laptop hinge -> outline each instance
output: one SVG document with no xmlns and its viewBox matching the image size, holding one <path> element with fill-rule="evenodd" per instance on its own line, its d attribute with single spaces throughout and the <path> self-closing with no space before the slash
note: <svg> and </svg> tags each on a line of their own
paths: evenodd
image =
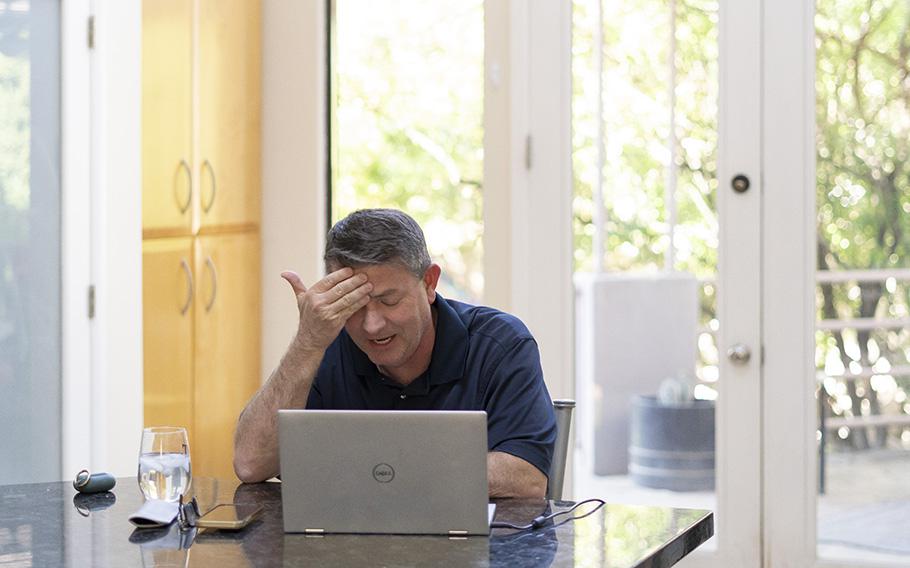
<svg viewBox="0 0 910 568">
<path fill-rule="evenodd" d="M 304 529 L 304 534 L 315 535 L 323 535 L 325 531 L 321 528 L 308 528 Z"/>
<path fill-rule="evenodd" d="M 464 530 L 449 530 L 448 533 L 449 536 L 466 536 L 468 535 L 468 531 Z"/>
</svg>

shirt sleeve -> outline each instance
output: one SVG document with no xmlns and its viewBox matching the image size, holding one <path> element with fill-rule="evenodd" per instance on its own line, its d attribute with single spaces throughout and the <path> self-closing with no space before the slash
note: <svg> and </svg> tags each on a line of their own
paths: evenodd
<svg viewBox="0 0 910 568">
<path fill-rule="evenodd" d="M 556 437 L 556 421 L 551 399 L 544 382 L 537 344 L 532 338 L 522 338 L 514 346 L 507 350 L 492 372 L 484 397 L 484 408 L 488 416 L 488 446 L 491 451 L 500 451 L 514 455 L 530 463 L 548 476 Z"/>
</svg>

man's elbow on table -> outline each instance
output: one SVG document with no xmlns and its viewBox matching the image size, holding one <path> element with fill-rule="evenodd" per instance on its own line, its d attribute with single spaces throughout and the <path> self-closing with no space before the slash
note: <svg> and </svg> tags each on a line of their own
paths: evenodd
<svg viewBox="0 0 910 568">
<path fill-rule="evenodd" d="M 546 475 L 530 463 L 516 456 L 504 452 L 495 451 L 487 453 L 487 466 L 490 497 L 499 498 L 532 498 L 541 499 L 545 498 L 548 480 Z"/>
<path fill-rule="evenodd" d="M 233 463 L 234 471 L 240 481 L 244 483 L 257 483 L 274 476 L 264 471 L 264 468 L 254 460 L 245 457 L 240 454 L 235 452 Z"/>
</svg>

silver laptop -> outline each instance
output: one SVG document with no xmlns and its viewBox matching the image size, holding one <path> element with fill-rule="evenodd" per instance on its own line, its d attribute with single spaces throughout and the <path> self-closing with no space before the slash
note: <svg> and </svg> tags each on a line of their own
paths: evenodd
<svg viewBox="0 0 910 568">
<path fill-rule="evenodd" d="M 342 410 L 279 410 L 279 439 L 284 531 L 314 534 L 333 533 L 373 533 L 470 535 L 488 534 L 492 511 L 488 504 L 486 412 L 480 411 L 364 411 Z"/>
</svg>

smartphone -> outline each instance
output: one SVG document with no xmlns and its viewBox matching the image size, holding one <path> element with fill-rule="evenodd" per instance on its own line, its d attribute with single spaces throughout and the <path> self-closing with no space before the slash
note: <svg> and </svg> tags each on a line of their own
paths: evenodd
<svg viewBox="0 0 910 568">
<path fill-rule="evenodd" d="M 243 528 L 249 524 L 262 510 L 261 505 L 251 504 L 219 504 L 199 518 L 196 523 L 197 527 L 230 530 L 238 530 Z"/>
</svg>

